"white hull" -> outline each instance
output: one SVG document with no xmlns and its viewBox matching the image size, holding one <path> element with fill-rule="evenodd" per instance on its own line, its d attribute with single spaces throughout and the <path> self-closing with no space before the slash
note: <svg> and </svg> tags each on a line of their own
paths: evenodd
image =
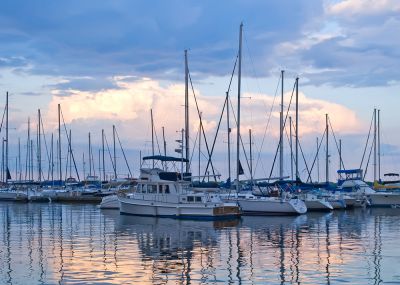
<svg viewBox="0 0 400 285">
<path fill-rule="evenodd" d="M 259 197 L 256 199 L 238 199 L 237 201 L 242 210 L 244 214 L 257 215 L 290 215 L 303 214 L 307 212 L 307 208 L 303 201 L 296 199 L 284 200 L 266 197 Z"/>
<path fill-rule="evenodd" d="M 400 205 L 400 193 L 395 193 L 391 192 L 389 193 L 377 192 L 375 193 L 366 195 L 366 196 L 370 203 L 370 206 L 375 207 L 396 207 Z"/>
<path fill-rule="evenodd" d="M 28 199 L 28 197 L 26 193 L 18 191 L 0 191 L 0 200 L 7 201 L 27 201 Z"/>
<path fill-rule="evenodd" d="M 332 205 L 333 209 L 342 209 L 346 208 L 346 202 L 343 200 L 331 200 L 328 202 Z"/>
<path fill-rule="evenodd" d="M 120 209 L 120 202 L 117 195 L 109 195 L 111 196 L 106 196 L 102 198 L 102 200 L 100 204 L 100 208 L 103 209 Z"/>
<path fill-rule="evenodd" d="M 119 198 L 120 204 L 120 213 L 123 214 L 145 216 L 162 217 L 185 218 L 226 218 L 238 216 L 239 214 L 236 204 L 220 204 L 220 205 L 212 203 L 190 203 L 184 204 L 180 203 L 160 202 L 148 200 L 139 200 L 128 198 Z"/>
<path fill-rule="evenodd" d="M 328 211 L 333 209 L 333 207 L 330 202 L 318 199 L 314 200 L 304 200 L 304 202 L 306 206 L 308 211 Z"/>
</svg>

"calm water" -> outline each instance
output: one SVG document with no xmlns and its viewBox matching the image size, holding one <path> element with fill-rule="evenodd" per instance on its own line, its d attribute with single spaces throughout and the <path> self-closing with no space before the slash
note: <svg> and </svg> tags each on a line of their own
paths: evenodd
<svg viewBox="0 0 400 285">
<path fill-rule="evenodd" d="M 0 202 L 0 284 L 195 284 L 336 284 L 340 283 L 355 284 L 369 284 L 400 283 L 400 209 L 372 209 L 313 214 L 296 217 L 245 217 L 235 222 L 199 222 L 125 216 L 120 216 L 118 211 L 100 210 L 94 205 L 45 204 L 17 204 Z"/>
</svg>

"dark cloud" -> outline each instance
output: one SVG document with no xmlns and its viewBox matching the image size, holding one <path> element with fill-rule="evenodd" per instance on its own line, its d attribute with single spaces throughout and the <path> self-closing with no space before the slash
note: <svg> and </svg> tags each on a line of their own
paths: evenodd
<svg viewBox="0 0 400 285">
<path fill-rule="evenodd" d="M 300 1 L 224 1 L 99 1 L 41 1 L 41 4 L 21 0 L 13 1 L 5 0 L 0 5 L 0 37 L 7 45 L 0 47 L 0 55 L 13 56 L 24 56 L 32 62 L 32 67 L 28 72 L 45 75 L 107 77 L 118 74 L 135 74 L 160 78 L 181 79 L 183 71 L 183 50 L 190 48 L 191 68 L 201 74 L 225 75 L 230 73 L 237 48 L 239 23 L 244 20 L 246 45 L 252 47 L 252 52 L 256 63 L 264 64 L 258 59 L 270 50 L 275 43 L 299 36 L 302 24 L 309 18 L 319 14 L 322 9 L 320 1 L 308 1 L 306 5 Z M 269 69 L 265 67 L 259 69 L 264 73 Z M 103 80 L 105 88 L 110 84 Z M 99 82 L 92 81 L 95 86 Z"/>
</svg>

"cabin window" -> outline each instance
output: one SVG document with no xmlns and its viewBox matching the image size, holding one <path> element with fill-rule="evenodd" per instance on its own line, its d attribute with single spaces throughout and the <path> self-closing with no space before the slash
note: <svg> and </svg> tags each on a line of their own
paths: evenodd
<svg viewBox="0 0 400 285">
<path fill-rule="evenodd" d="M 197 196 L 195 197 L 196 199 L 195 198 L 196 202 L 201 202 L 202 200 L 202 198 Z"/>
<path fill-rule="evenodd" d="M 188 196 L 187 199 L 188 202 L 194 202 L 194 197 L 192 196 Z"/>
<path fill-rule="evenodd" d="M 148 192 L 155 194 L 153 193 L 157 193 L 157 185 L 149 185 L 150 187 L 150 191 Z"/>
<path fill-rule="evenodd" d="M 141 184 L 138 184 L 136 189 L 137 193 L 140 193 L 142 189 L 141 188 Z"/>
<path fill-rule="evenodd" d="M 142 186 L 142 193 L 147 193 L 147 185 L 145 184 L 143 185 Z"/>
<path fill-rule="evenodd" d="M 169 185 L 165 185 L 164 188 L 165 186 L 165 193 L 168 194 L 170 193 Z"/>
<path fill-rule="evenodd" d="M 157 193 L 162 194 L 163 192 L 163 191 L 162 187 L 163 189 L 162 185 L 160 185 L 158 186 L 158 190 L 159 192 Z"/>
</svg>

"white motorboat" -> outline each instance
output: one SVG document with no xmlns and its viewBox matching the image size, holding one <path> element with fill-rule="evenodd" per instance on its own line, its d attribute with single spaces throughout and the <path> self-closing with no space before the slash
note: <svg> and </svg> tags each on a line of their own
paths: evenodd
<svg viewBox="0 0 400 285">
<path fill-rule="evenodd" d="M 341 185 L 337 188 L 341 191 L 354 198 L 362 203 L 367 204 L 373 207 L 395 207 L 400 206 L 400 192 L 382 191 L 376 191 L 371 188 L 367 183 L 362 180 L 362 169 L 353 169 L 351 170 L 342 170 L 337 172 L 340 174 L 345 174 L 347 178 L 339 180 L 340 184 Z"/>
<path fill-rule="evenodd" d="M 120 213 L 133 215 L 196 219 L 207 219 L 230 218 L 238 217 L 240 214 L 240 210 L 236 202 L 232 202 L 226 203 L 222 201 L 220 195 L 216 192 L 212 192 L 208 189 L 203 191 L 195 191 L 191 186 L 191 181 L 181 179 L 182 175 L 176 172 L 167 172 L 157 168 L 143 168 L 137 181 L 136 192 L 125 195 L 127 197 L 119 197 L 120 205 Z M 175 161 L 180 162 L 183 160 L 179 158 L 159 156 L 144 157 L 143 160 L 156 159 L 163 161 Z"/>
</svg>

